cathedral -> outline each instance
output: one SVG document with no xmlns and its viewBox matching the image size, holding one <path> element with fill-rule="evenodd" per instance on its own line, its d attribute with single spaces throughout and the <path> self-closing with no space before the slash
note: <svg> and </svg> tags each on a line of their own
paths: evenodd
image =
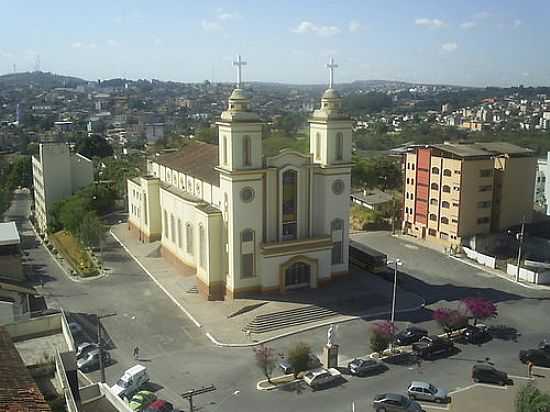
<svg viewBox="0 0 550 412">
<path fill-rule="evenodd" d="M 128 228 L 142 242 L 160 241 L 162 255 L 177 266 L 182 265 L 196 269 L 197 290 L 209 300 L 233 299 L 260 293 L 285 293 L 296 288 L 317 288 L 328 284 L 335 278 L 348 274 L 349 211 L 352 159 L 352 122 L 342 109 L 342 99 L 333 87 L 334 61 L 329 62 L 330 79 L 329 87 L 322 96 L 319 109 L 315 110 L 309 120 L 309 153 L 305 154 L 286 149 L 273 156 L 264 156 L 262 148 L 262 121 L 252 108 L 241 82 L 242 62 L 240 56 L 236 64 L 238 71 L 238 85 L 229 98 L 227 110 L 222 113 L 217 124 L 219 131 L 219 145 L 194 142 L 186 146 L 180 152 L 155 157 L 147 163 L 148 175 L 128 180 Z"/>
</svg>

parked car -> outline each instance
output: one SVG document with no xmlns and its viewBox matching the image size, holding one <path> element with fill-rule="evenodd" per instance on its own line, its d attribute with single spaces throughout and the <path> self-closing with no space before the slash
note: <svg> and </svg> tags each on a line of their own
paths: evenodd
<svg viewBox="0 0 550 412">
<path fill-rule="evenodd" d="M 538 349 L 543 350 L 547 352 L 550 352 L 550 339 L 545 339 L 539 343 L 539 345 Z"/>
<path fill-rule="evenodd" d="M 100 365 L 99 358 L 100 360 L 100 353 L 104 354 L 103 355 L 103 365 L 105 366 L 110 364 L 111 358 L 110 354 L 106 351 L 100 351 L 99 349 L 95 349 L 89 352 L 88 352 L 86 356 L 81 358 L 77 362 L 77 366 L 79 370 L 85 371 L 89 371 L 98 369 Z"/>
<path fill-rule="evenodd" d="M 509 380 L 507 373 L 499 370 L 491 366 L 482 364 L 480 365 L 474 365 L 472 369 L 472 378 L 474 382 L 479 383 L 477 382 L 500 384 L 498 385 L 504 386 Z"/>
<path fill-rule="evenodd" d="M 79 345 L 77 349 L 76 356 L 77 360 L 85 357 L 89 352 L 93 350 L 98 349 L 98 345 L 96 343 L 84 342 Z"/>
<path fill-rule="evenodd" d="M 279 366 L 283 373 L 285 374 L 289 374 L 294 373 L 294 371 L 287 358 L 283 359 L 279 362 Z M 315 369 L 321 367 L 322 364 L 318 357 L 312 354 L 309 355 L 309 360 L 307 369 Z"/>
<path fill-rule="evenodd" d="M 449 398 L 447 390 L 433 385 L 429 383 L 418 381 L 413 381 L 409 386 L 407 391 L 410 399 L 436 402 L 440 403 L 447 402 Z"/>
<path fill-rule="evenodd" d="M 111 389 L 114 394 L 122 398 L 128 398 L 140 388 L 144 383 L 148 382 L 150 378 L 149 378 L 146 367 L 138 364 L 132 367 L 125 371 L 123 375 Z"/>
<path fill-rule="evenodd" d="M 72 335 L 80 335 L 83 331 L 82 327 L 76 322 L 70 322 L 68 323 L 69 329 Z"/>
<path fill-rule="evenodd" d="M 397 334 L 395 337 L 395 343 L 400 346 L 404 346 L 413 344 L 419 340 L 423 337 L 428 335 L 428 331 L 422 328 L 414 326 L 410 326 Z"/>
<path fill-rule="evenodd" d="M 319 369 L 310 370 L 304 374 L 304 382 L 314 390 L 322 386 L 327 385 L 335 381 L 341 377 L 341 373 L 337 369 L 333 368 L 317 368 Z"/>
<path fill-rule="evenodd" d="M 144 408 L 142 412 L 176 412 L 176 411 L 171 403 L 164 400 L 155 400 Z"/>
<path fill-rule="evenodd" d="M 348 363 L 348 369 L 352 375 L 363 376 L 371 373 L 380 372 L 388 368 L 384 364 L 378 360 L 372 359 L 363 359 L 357 358 Z"/>
<path fill-rule="evenodd" d="M 416 354 L 418 356 L 424 359 L 432 359 L 438 356 L 445 355 L 451 353 L 454 349 L 453 343 L 449 339 L 443 338 L 434 335 L 432 336 L 427 336 L 423 337 L 417 342 L 412 344 L 412 349 Z"/>
<path fill-rule="evenodd" d="M 424 412 L 421 407 L 419 403 L 415 401 L 410 399 L 404 395 L 392 393 L 385 393 L 376 395 L 373 402 L 373 406 L 376 412 Z"/>
<path fill-rule="evenodd" d="M 522 363 L 526 363 L 530 362 L 537 366 L 550 367 L 550 352 L 542 349 L 531 349 L 529 350 L 521 350 L 519 353 L 519 358 Z"/>
<path fill-rule="evenodd" d="M 483 326 L 478 326 L 468 325 L 465 329 L 463 335 L 463 340 L 469 343 L 475 344 L 489 341 L 492 338 L 488 331 L 487 327 Z"/>
<path fill-rule="evenodd" d="M 129 407 L 136 412 L 140 412 L 148 405 L 157 400 L 157 396 L 153 392 L 145 390 L 141 390 L 134 395 L 131 399 L 129 403 Z"/>
</svg>

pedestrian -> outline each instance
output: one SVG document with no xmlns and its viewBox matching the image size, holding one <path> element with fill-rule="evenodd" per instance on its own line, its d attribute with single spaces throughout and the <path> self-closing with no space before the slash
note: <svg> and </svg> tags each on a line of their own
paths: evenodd
<svg viewBox="0 0 550 412">
<path fill-rule="evenodd" d="M 136 346 L 133 351 L 133 357 L 134 359 L 138 359 L 139 355 L 139 348 Z"/>
<path fill-rule="evenodd" d="M 528 377 L 531 378 L 532 378 L 532 370 L 534 365 L 530 360 L 527 364 L 528 368 Z"/>
</svg>

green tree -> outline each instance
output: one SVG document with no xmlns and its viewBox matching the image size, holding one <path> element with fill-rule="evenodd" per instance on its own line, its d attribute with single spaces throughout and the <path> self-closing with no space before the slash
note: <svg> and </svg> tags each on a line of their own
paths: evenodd
<svg viewBox="0 0 550 412">
<path fill-rule="evenodd" d="M 550 395 L 543 393 L 535 386 L 531 382 L 519 388 L 515 401 L 515 408 L 516 412 L 550 412 Z"/>
<path fill-rule="evenodd" d="M 106 231 L 106 227 L 98 216 L 95 212 L 88 212 L 84 217 L 80 225 L 79 238 L 82 244 L 87 247 L 101 247 L 101 243 L 104 239 Z"/>
<path fill-rule="evenodd" d="M 299 373 L 304 371 L 308 369 L 310 359 L 311 355 L 311 348 L 307 343 L 299 342 L 289 349 L 288 354 L 288 361 L 290 365 L 294 371 L 294 376 L 297 377 Z"/>
<path fill-rule="evenodd" d="M 33 182 L 32 169 L 32 160 L 31 156 L 18 156 L 13 163 L 9 166 L 7 178 L 5 183 L 10 190 L 14 190 L 18 186 L 30 188 Z"/>
<path fill-rule="evenodd" d="M 102 158 L 112 156 L 113 154 L 113 150 L 110 144 L 102 137 L 96 134 L 82 138 L 77 148 L 77 152 L 84 156 L 89 158 L 98 157 Z"/>
<path fill-rule="evenodd" d="M 376 353 L 382 354 L 381 353 L 386 349 L 387 349 L 390 343 L 390 338 L 386 336 L 379 334 L 375 334 L 377 333 L 371 335 L 369 341 L 371 350 Z"/>
<path fill-rule="evenodd" d="M 208 126 L 209 127 L 201 127 L 198 131 L 197 135 L 197 139 L 198 139 L 204 142 L 212 144 L 218 144 L 218 129 L 216 128 L 212 128 Z"/>
</svg>

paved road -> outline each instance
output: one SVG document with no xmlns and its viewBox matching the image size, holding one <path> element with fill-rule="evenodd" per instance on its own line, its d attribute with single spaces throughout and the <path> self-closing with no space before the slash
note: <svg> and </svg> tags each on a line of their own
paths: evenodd
<svg viewBox="0 0 550 412">
<path fill-rule="evenodd" d="M 275 392 L 257 392 L 254 385 L 262 376 L 256 367 L 251 349 L 218 348 L 213 346 L 187 318 L 119 247 L 112 238 L 108 239 L 104 254 L 105 264 L 111 269 L 109 276 L 95 281 L 77 283 L 67 278 L 33 237 L 25 218 L 28 214 L 29 199 L 27 194 L 18 192 L 8 215 L 18 220 L 29 254 L 24 265 L 37 276 L 44 276 L 48 303 L 82 315 L 81 320 L 92 320 L 90 314 L 116 312 L 117 316 L 104 319 L 103 325 L 115 364 L 107 368 L 107 382 L 113 384 L 123 371 L 134 363 L 131 354 L 134 346 L 139 346 L 143 362 L 150 370 L 153 382 L 160 388 L 158 395 L 186 407 L 177 394 L 192 388 L 215 383 L 218 391 L 198 397 L 194 404 L 206 411 L 331 411 L 351 409 L 351 402 L 355 400 L 356 410 L 370 410 L 370 403 L 376 393 L 388 391 L 403 391 L 412 379 L 424 379 L 453 389 L 469 385 L 471 364 L 489 361 L 515 375 L 525 375 L 526 371 L 517 359 L 518 349 L 534 345 L 548 333 L 546 313 L 550 313 L 550 304 L 545 293 L 519 288 L 503 280 L 478 274 L 476 270 L 424 248 L 413 247 L 386 234 L 369 235 L 363 238 L 373 246 L 405 261 L 402 286 L 424 296 L 430 304 L 470 296 L 487 296 L 498 302 L 499 314 L 497 322 L 517 329 L 521 335 L 516 341 L 496 339 L 483 346 L 467 345 L 461 347 L 462 351 L 453 357 L 432 362 L 423 362 L 422 366 L 392 366 L 389 371 L 379 376 L 366 378 L 349 378 L 338 386 L 313 393 L 303 386 Z M 337 335 L 343 358 L 368 352 L 369 322 L 359 320 L 339 325 Z M 289 346 L 299 340 L 307 342 L 319 353 L 326 339 L 326 330 L 322 329 L 279 340 L 272 345 L 277 353 L 284 353 Z M 414 322 L 436 330 L 429 311 L 423 310 L 397 318 L 404 323 Z M 241 393 L 237 396 L 231 395 L 237 388 Z M 97 380 L 98 372 L 89 375 Z"/>
</svg>

